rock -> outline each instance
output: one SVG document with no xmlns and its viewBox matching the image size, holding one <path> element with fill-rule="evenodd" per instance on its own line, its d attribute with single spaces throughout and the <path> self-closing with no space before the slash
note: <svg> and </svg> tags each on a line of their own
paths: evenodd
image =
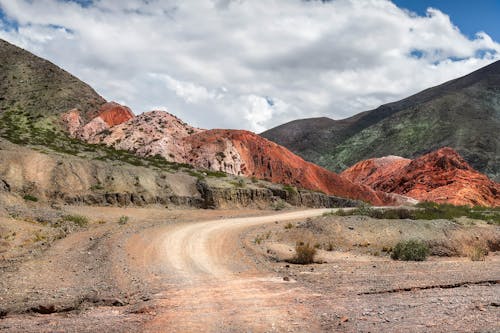
<svg viewBox="0 0 500 333">
<path fill-rule="evenodd" d="M 80 112 L 78 109 L 71 109 L 71 110 L 66 112 L 66 113 L 61 114 L 61 120 L 66 129 L 70 136 L 74 137 L 76 133 L 83 125 L 83 120 L 81 119 Z"/>
<path fill-rule="evenodd" d="M 307 189 L 341 197 L 365 201 L 377 205 L 399 204 L 404 200 L 398 196 L 375 191 L 364 185 L 355 184 L 334 173 L 306 161 L 286 149 L 251 132 L 240 130 L 203 130 L 190 126 L 171 114 L 163 111 L 150 111 L 115 126 L 111 126 L 99 115 L 80 130 L 80 138 L 90 143 L 102 143 L 118 149 L 131 151 L 140 156 L 162 156 L 166 161 L 190 164 L 199 168 L 268 180 L 272 182 L 290 185 L 290 190 L 279 197 L 287 196 L 286 202 L 296 202 L 300 205 L 311 205 L 319 198 L 310 193 L 310 197 L 296 195 L 294 187 Z M 310 203 L 297 202 L 297 200 L 310 201 Z M 256 192 L 251 195 L 268 195 Z"/>
<path fill-rule="evenodd" d="M 483 206 L 500 206 L 500 184 L 492 181 L 486 176 L 476 171 L 453 149 L 445 147 L 413 160 L 404 159 L 393 156 L 368 160 L 360 162 L 343 172 L 342 176 L 352 181 L 367 185 L 376 190 L 399 194 L 423 201 L 431 201 L 439 203 L 448 203 L 456 205 Z"/>
<path fill-rule="evenodd" d="M 98 117 L 102 119 L 110 128 L 114 126 L 119 125 L 135 117 L 131 109 L 126 106 L 121 105 L 115 102 L 107 102 L 99 108 L 99 113 Z"/>
<path fill-rule="evenodd" d="M 57 312 L 54 304 L 49 304 L 47 305 L 38 305 L 37 307 L 33 307 L 31 310 L 34 312 L 42 314 L 49 314 Z"/>
</svg>

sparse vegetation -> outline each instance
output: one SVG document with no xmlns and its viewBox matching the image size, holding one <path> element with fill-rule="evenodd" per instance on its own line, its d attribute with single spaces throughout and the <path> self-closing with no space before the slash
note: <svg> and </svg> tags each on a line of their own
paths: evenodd
<svg viewBox="0 0 500 333">
<path fill-rule="evenodd" d="M 289 185 L 285 185 L 284 184 L 283 189 L 286 191 L 291 195 L 297 194 L 298 193 L 296 188 L 293 186 Z"/>
<path fill-rule="evenodd" d="M 71 222 L 81 227 L 84 227 L 88 225 L 89 221 L 88 217 L 80 215 L 64 215 L 62 218 L 62 220 L 67 222 Z"/>
<path fill-rule="evenodd" d="M 441 204 L 425 202 L 417 205 L 415 209 L 404 208 L 390 209 L 376 209 L 368 206 L 364 206 L 348 211 L 341 209 L 334 213 L 325 213 L 324 215 L 350 216 L 351 215 L 361 215 L 379 219 L 401 219 L 424 220 L 444 219 L 453 220 L 460 217 L 467 217 L 473 219 L 483 220 L 491 224 L 500 224 L 500 208 L 475 207 L 461 206 L 456 206 L 449 204 Z"/>
<path fill-rule="evenodd" d="M 314 257 L 317 251 L 315 247 L 311 246 L 309 242 L 303 243 L 305 242 L 299 242 L 296 244 L 295 251 L 295 255 L 291 260 L 292 263 L 304 265 L 314 263 Z"/>
<path fill-rule="evenodd" d="M 288 229 L 286 230 L 291 229 L 295 226 L 290 222 L 284 226 L 284 229 Z"/>
<path fill-rule="evenodd" d="M 230 184 L 231 184 L 236 188 L 244 188 L 246 187 L 246 183 L 245 180 L 240 178 L 236 181 L 231 181 Z"/>
<path fill-rule="evenodd" d="M 484 261 L 487 254 L 488 254 L 488 250 L 485 248 L 481 246 L 475 245 L 477 246 L 473 246 L 469 251 L 468 256 L 469 257 L 471 261 Z"/>
<path fill-rule="evenodd" d="M 23 198 L 25 201 L 29 201 L 36 202 L 38 201 L 38 198 L 32 195 L 26 194 L 28 195 L 24 195 Z"/>
<path fill-rule="evenodd" d="M 127 216 L 121 216 L 118 221 L 118 224 L 123 225 L 127 224 L 129 221 L 129 217 Z"/>
<path fill-rule="evenodd" d="M 411 240 L 402 241 L 398 242 L 392 251 L 391 258 L 395 260 L 412 261 L 423 261 L 426 259 L 430 252 L 428 245 L 420 240 L 413 239 Z"/>
</svg>

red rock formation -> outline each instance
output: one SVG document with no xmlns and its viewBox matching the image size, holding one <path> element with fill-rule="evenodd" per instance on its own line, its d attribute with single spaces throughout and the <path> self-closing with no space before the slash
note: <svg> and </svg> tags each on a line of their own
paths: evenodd
<svg viewBox="0 0 500 333">
<path fill-rule="evenodd" d="M 465 162 L 461 156 L 451 148 L 442 148 L 434 152 L 422 156 L 414 160 L 391 157 L 373 159 L 362 161 L 340 174 L 348 179 L 384 192 L 400 194 L 424 201 L 432 201 L 440 203 L 449 203 L 457 205 L 467 205 L 500 206 L 500 184 L 492 181 L 482 174 L 478 172 Z"/>
<path fill-rule="evenodd" d="M 376 205 L 393 204 L 396 199 L 383 193 L 371 190 L 368 186 L 354 184 L 336 174 L 304 160 L 283 147 L 259 136 L 251 132 L 239 130 L 208 130 L 185 138 L 192 148 L 190 154 L 191 158 L 188 162 L 202 168 L 221 170 L 226 172 L 248 176 L 253 176 L 260 179 L 266 179 L 272 182 L 292 185 L 302 188 L 320 191 L 332 195 L 362 200 Z"/>
<path fill-rule="evenodd" d="M 61 115 L 61 119 L 64 125 L 71 136 L 90 142 L 98 134 L 110 128 L 123 123 L 135 117 L 132 111 L 127 107 L 114 102 L 108 102 L 103 104 L 96 113 L 97 115 L 92 120 L 85 124 L 78 109 L 73 109 Z"/>
<path fill-rule="evenodd" d="M 332 195 L 361 200 L 377 205 L 401 203 L 403 199 L 398 196 L 376 191 L 367 186 L 355 184 L 336 174 L 304 160 L 283 147 L 248 131 L 228 130 L 204 130 L 189 126 L 178 118 L 166 112 L 160 111 L 147 112 L 115 126 L 109 126 L 109 118 L 101 116 L 116 107 L 112 106 L 80 129 L 80 138 L 91 143 L 103 143 L 114 148 L 131 151 L 141 156 L 161 155 L 168 161 L 190 164 L 200 168 L 222 171 L 236 175 L 250 176 L 278 183 L 293 185 L 302 188 L 320 191 Z"/>
<path fill-rule="evenodd" d="M 109 127 L 115 126 L 125 122 L 135 117 L 131 109 L 126 106 L 121 105 L 115 102 L 108 102 L 100 107 L 98 115 Z"/>
</svg>

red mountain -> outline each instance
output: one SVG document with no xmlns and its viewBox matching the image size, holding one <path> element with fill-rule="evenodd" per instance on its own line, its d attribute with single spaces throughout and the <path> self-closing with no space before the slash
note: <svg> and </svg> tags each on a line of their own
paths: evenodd
<svg viewBox="0 0 500 333">
<path fill-rule="evenodd" d="M 231 174 L 265 179 L 273 182 L 292 185 L 310 190 L 321 191 L 327 194 L 361 200 L 377 205 L 387 205 L 400 203 L 404 201 L 403 197 L 372 190 L 369 186 L 352 183 L 336 174 L 304 160 L 283 147 L 248 131 L 234 130 L 204 130 L 192 127 L 173 115 L 162 111 L 150 111 L 121 122 L 128 117 L 127 109 L 116 105 L 98 113 L 99 115 L 88 123 L 77 128 L 72 135 L 91 143 L 102 143 L 115 148 L 131 151 L 141 156 L 161 155 L 168 161 L 191 164 L 199 168 L 221 171 Z M 62 119 L 75 119 L 74 109 L 66 114 Z M 116 126 L 110 126 L 109 118 L 113 121 L 118 119 Z"/>
<path fill-rule="evenodd" d="M 341 173 L 343 177 L 357 183 L 369 186 L 376 190 L 404 195 L 422 201 L 432 201 L 440 203 L 449 203 L 457 205 L 463 205 L 500 206 L 500 184 L 492 181 L 486 176 L 473 169 L 457 152 L 450 148 L 443 148 L 412 160 L 391 156 L 366 160 L 358 163 Z"/>
</svg>

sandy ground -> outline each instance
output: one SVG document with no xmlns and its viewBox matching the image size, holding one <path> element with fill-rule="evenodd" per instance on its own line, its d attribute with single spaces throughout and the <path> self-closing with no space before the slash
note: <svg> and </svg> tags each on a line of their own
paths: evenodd
<svg viewBox="0 0 500 333">
<path fill-rule="evenodd" d="M 88 216 L 94 221 L 88 229 L 59 240 L 43 252 L 2 268 L 0 274 L 0 330 L 8 332 L 140 332 L 242 332 L 313 332 L 326 331 L 365 332 L 386 332 L 499 331 L 500 275 L 500 257 L 494 254 L 479 262 L 472 262 L 464 258 L 434 258 L 422 263 L 395 262 L 386 257 L 351 251 L 333 251 L 322 254 L 328 263 L 303 266 L 274 261 L 270 253 L 278 247 L 288 252 L 287 246 L 271 238 L 259 244 L 255 244 L 255 235 L 279 232 L 290 221 L 296 223 L 322 214 L 324 210 L 295 211 L 282 213 L 259 211 L 171 210 L 164 209 L 69 207 L 67 211 Z M 116 222 L 124 215 L 129 217 L 129 222 L 123 225 Z"/>
</svg>

